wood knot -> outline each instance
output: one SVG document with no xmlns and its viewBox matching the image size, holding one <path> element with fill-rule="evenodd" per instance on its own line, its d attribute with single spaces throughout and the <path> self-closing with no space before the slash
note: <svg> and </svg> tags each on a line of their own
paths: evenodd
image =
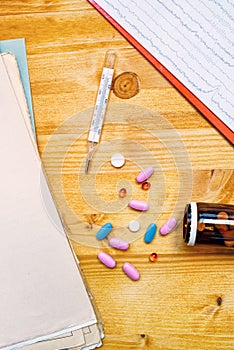
<svg viewBox="0 0 234 350">
<path fill-rule="evenodd" d="M 217 301 L 217 305 L 220 306 L 221 306 L 222 302 L 222 297 L 218 297 L 216 301 Z"/>
<path fill-rule="evenodd" d="M 140 83 L 139 78 L 135 73 L 131 72 L 124 72 L 116 77 L 113 83 L 113 91 L 117 97 L 124 99 L 128 99 L 136 95 L 140 90 Z"/>
<path fill-rule="evenodd" d="M 89 214 L 85 215 L 85 218 L 88 223 L 89 224 L 91 229 L 93 228 L 93 225 L 99 221 L 101 221 L 104 215 L 105 214 L 98 214 L 94 213 L 96 214 Z"/>
<path fill-rule="evenodd" d="M 148 349 L 149 342 L 148 335 L 143 333 L 141 334 L 140 335 L 140 341 L 139 348 L 144 348 L 145 350 L 146 346 Z"/>
</svg>

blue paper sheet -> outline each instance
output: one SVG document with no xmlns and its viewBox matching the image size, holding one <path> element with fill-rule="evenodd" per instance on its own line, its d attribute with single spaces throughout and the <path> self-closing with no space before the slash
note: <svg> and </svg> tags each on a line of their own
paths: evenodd
<svg viewBox="0 0 234 350">
<path fill-rule="evenodd" d="M 21 79 L 23 86 L 25 95 L 27 102 L 28 108 L 30 115 L 31 122 L 34 133 L 36 136 L 34 118 L 32 103 L 31 90 L 30 85 L 30 81 L 28 69 L 27 57 L 26 52 L 25 40 L 24 38 L 21 38 L 17 39 L 0 41 L 0 53 L 6 52 L 10 52 L 14 54 L 15 58 L 16 58 L 20 73 Z"/>
</svg>

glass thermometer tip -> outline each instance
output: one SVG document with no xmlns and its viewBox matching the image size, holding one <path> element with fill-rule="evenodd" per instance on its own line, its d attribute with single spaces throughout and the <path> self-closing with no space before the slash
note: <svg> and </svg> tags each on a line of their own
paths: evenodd
<svg viewBox="0 0 234 350">
<path fill-rule="evenodd" d="M 116 59 L 116 55 L 114 50 L 108 50 L 105 57 L 104 67 L 112 69 L 114 69 Z"/>
<path fill-rule="evenodd" d="M 112 82 L 114 72 L 114 68 L 116 59 L 116 55 L 114 50 L 109 50 L 106 54 L 101 77 L 95 105 L 91 123 L 88 137 L 88 141 L 92 143 L 91 144 L 89 152 L 87 158 L 85 172 L 88 173 L 89 166 L 91 161 L 91 158 L 94 152 L 94 144 L 98 143 L 100 138 L 104 119 L 105 114 L 109 98 Z"/>
</svg>

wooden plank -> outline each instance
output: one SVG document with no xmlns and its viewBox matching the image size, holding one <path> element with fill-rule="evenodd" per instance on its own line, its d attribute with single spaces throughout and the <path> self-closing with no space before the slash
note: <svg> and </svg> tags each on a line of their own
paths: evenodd
<svg viewBox="0 0 234 350">
<path fill-rule="evenodd" d="M 183 242 L 182 231 L 183 207 L 189 200 L 213 202 L 234 203 L 234 157 L 233 146 L 200 114 L 106 21 L 84 0 L 75 1 L 53 0 L 49 1 L 39 0 L 5 0 L 0 3 L 1 39 L 24 37 L 26 42 L 39 149 L 43 160 L 53 194 L 70 235 L 72 242 L 105 324 L 104 350 L 129 349 L 167 350 L 184 349 L 231 350 L 234 344 L 233 249 L 219 246 L 197 245 L 191 248 Z M 99 148 L 95 154 L 89 176 L 84 175 L 84 164 L 87 151 L 87 134 L 106 51 L 113 48 L 117 51 L 117 62 L 115 76 L 125 71 L 131 71 L 137 74 L 140 80 L 140 92 L 130 100 L 121 100 L 112 93 Z M 127 233 L 129 220 L 138 218 L 140 214 L 128 208 L 126 198 L 121 202 L 118 197 L 118 188 L 123 184 L 128 187 L 129 195 L 150 201 L 150 211 L 139 217 L 143 228 L 136 234 L 131 234 L 131 248 L 126 252 L 110 250 L 106 243 L 95 242 L 95 230 L 108 220 L 113 223 L 118 232 Z M 159 228 L 175 209 L 179 225 L 172 233 L 164 238 L 158 234 L 152 244 L 146 245 L 143 240 L 144 231 L 148 223 L 156 222 Z M 140 168 L 152 164 L 156 167 L 150 190 L 144 192 L 134 180 Z M 114 255 L 118 267 L 111 272 L 98 262 L 97 255 L 100 248 Z M 122 263 L 129 260 L 140 270 L 141 280 L 133 283 L 122 273 Z M 125 166 L 118 170 L 112 168 L 109 161 L 111 154 L 121 150 L 127 160 Z M 153 264 L 148 261 L 149 253 L 158 252 L 158 261 Z"/>
</svg>

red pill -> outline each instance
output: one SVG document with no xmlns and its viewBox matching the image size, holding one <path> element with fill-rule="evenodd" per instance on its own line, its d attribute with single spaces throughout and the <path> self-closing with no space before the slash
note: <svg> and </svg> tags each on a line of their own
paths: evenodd
<svg viewBox="0 0 234 350">
<path fill-rule="evenodd" d="M 127 192 L 126 188 L 121 188 L 119 191 L 119 197 L 122 198 L 126 197 L 127 193 Z"/>
<path fill-rule="evenodd" d="M 149 189 L 151 186 L 150 182 L 144 181 L 146 182 L 143 182 L 141 186 L 143 190 L 149 190 Z"/>
<path fill-rule="evenodd" d="M 158 257 L 157 253 L 154 252 L 150 254 L 149 259 L 151 262 L 155 262 L 156 261 Z"/>
</svg>

